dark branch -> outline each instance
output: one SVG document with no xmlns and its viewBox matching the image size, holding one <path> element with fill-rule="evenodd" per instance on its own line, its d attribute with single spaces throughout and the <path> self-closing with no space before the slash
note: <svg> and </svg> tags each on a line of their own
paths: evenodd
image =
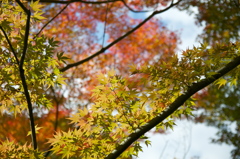
<svg viewBox="0 0 240 159">
<path fill-rule="evenodd" d="M 10 47 L 11 51 L 12 51 L 16 61 L 19 66 L 19 61 L 17 55 L 17 54 L 14 49 L 6 33 L 2 27 L 1 25 L 0 28 L 2 31 Z"/>
<path fill-rule="evenodd" d="M 144 10 L 138 11 L 134 10 L 129 6 L 128 5 L 125 1 L 126 0 L 121 0 L 124 5 L 131 11 L 136 13 L 140 13 L 153 12 L 149 10 Z"/>
<path fill-rule="evenodd" d="M 128 36 L 132 33 L 138 29 L 147 22 L 153 17 L 157 14 L 163 13 L 164 12 L 168 10 L 179 3 L 181 0 L 175 3 L 170 3 L 172 4 L 168 7 L 164 9 L 159 11 L 155 11 L 148 17 L 131 30 L 126 33 L 105 47 L 104 47 L 100 50 L 92 55 L 83 60 L 79 61 L 75 63 L 69 64 L 65 67 L 60 69 L 61 72 L 63 72 L 73 67 L 75 67 L 84 63 L 105 52 L 108 49 L 123 39 Z"/>
<path fill-rule="evenodd" d="M 58 98 L 56 97 L 56 93 L 53 87 L 51 87 L 51 89 L 53 93 L 53 98 L 56 103 L 56 111 L 55 118 L 54 131 L 57 131 L 58 127 L 59 117 L 59 108 L 60 102 Z"/>
<path fill-rule="evenodd" d="M 30 10 L 27 10 L 27 17 L 26 26 L 24 39 L 24 43 L 23 50 L 20 61 L 20 67 L 23 68 L 23 64 L 25 59 L 25 57 L 27 50 L 28 45 L 28 41 L 30 26 L 30 22 L 31 14 Z"/>
<path fill-rule="evenodd" d="M 58 127 L 59 115 L 59 103 L 60 105 L 59 101 L 56 96 L 56 93 L 53 87 L 51 87 L 51 88 L 53 94 L 53 98 L 56 103 L 56 112 L 55 116 L 54 131 L 56 132 Z M 54 147 L 52 146 L 51 145 L 45 153 L 44 156 L 46 159 L 50 154 L 52 151 L 50 150 Z"/>
<path fill-rule="evenodd" d="M 35 36 L 34 38 L 36 38 L 48 24 L 49 24 L 59 15 L 67 8 L 70 3 L 68 3 L 65 7 L 60 10 L 60 12 L 55 15 L 52 19 L 47 22 Z"/>
<path fill-rule="evenodd" d="M 19 70 L 22 83 L 24 89 L 24 93 L 27 101 L 29 114 L 30 120 L 31 133 L 33 146 L 34 149 L 37 149 L 37 143 L 35 127 L 34 120 L 33 111 L 30 94 L 29 94 L 27 85 L 25 77 L 25 75 L 23 67 L 25 57 L 27 50 L 28 45 L 28 41 L 30 26 L 31 11 L 26 8 L 20 1 L 21 0 L 16 0 L 16 1 L 25 12 L 27 15 L 26 26 L 24 40 L 23 52 L 22 53 L 19 65 Z"/>
<path fill-rule="evenodd" d="M 40 0 L 39 2 L 45 3 L 49 3 L 62 4 L 69 4 L 77 2 L 88 4 L 100 4 L 109 3 L 116 2 L 120 1 L 123 2 L 123 3 L 130 11 L 138 13 L 141 12 L 151 12 L 149 11 L 138 11 L 134 10 L 129 6 L 127 4 L 124 0 L 110 0 L 106 1 L 108 0 L 104 1 L 88 1 L 78 0 L 62 1 L 46 0 Z M 27 0 L 30 1 L 32 0 Z M 35 1 L 37 0 L 33 0 Z"/>
<path fill-rule="evenodd" d="M 60 10 L 60 12 L 55 15 L 52 19 L 47 22 L 35 36 L 34 38 L 36 38 L 48 24 L 52 22 L 55 18 L 63 12 L 68 6 L 70 4 L 74 2 L 71 1 L 70 3 L 66 3 L 68 4 L 63 8 Z M 141 12 L 150 12 L 148 11 L 136 11 L 129 7 L 125 1 L 123 0 L 121 0 L 123 3 L 130 11 L 138 13 Z M 106 16 L 106 20 L 107 18 L 108 8 L 107 7 Z M 64 2 L 69 2 L 70 1 L 66 1 Z M 114 0 L 113 2 L 115 2 Z"/>
<path fill-rule="evenodd" d="M 37 143 L 36 134 L 34 121 L 33 112 L 31 100 L 31 98 L 29 94 L 27 85 L 24 72 L 24 69 L 19 67 L 20 75 L 22 83 L 24 89 L 24 93 L 27 101 L 29 114 L 30 120 L 31 134 L 33 146 L 34 149 L 37 149 Z"/>
<path fill-rule="evenodd" d="M 123 0 L 113 0 L 99 1 L 91 1 L 77 0 L 63 1 L 46 0 L 40 0 L 39 2 L 47 3 L 51 3 L 64 4 L 68 4 L 78 2 L 89 4 L 98 4 L 109 3 L 114 2 L 121 1 Z M 31 2 L 32 0 L 26 0 Z M 36 1 L 38 0 L 33 0 L 35 1 Z"/>
<path fill-rule="evenodd" d="M 28 10 L 29 11 L 20 1 L 21 0 L 16 0 L 16 1 L 21 8 L 23 9 L 26 14 L 28 14 Z"/>
<path fill-rule="evenodd" d="M 47 158 L 50 154 L 52 151 L 51 150 L 53 147 L 54 146 L 50 146 L 48 150 L 45 152 L 44 157 Z"/>
<path fill-rule="evenodd" d="M 166 110 L 162 112 L 146 124 L 135 131 L 135 132 L 128 136 L 126 140 L 116 148 L 113 152 L 108 155 L 105 159 L 115 159 L 119 156 L 134 142 L 147 132 L 156 126 L 177 110 L 178 108 L 184 104 L 184 102 L 197 92 L 215 81 L 229 72 L 235 68 L 239 65 L 240 65 L 240 56 L 236 57 L 233 61 L 229 63 L 214 75 L 190 86 L 188 90 L 182 95 L 177 98 Z"/>
</svg>

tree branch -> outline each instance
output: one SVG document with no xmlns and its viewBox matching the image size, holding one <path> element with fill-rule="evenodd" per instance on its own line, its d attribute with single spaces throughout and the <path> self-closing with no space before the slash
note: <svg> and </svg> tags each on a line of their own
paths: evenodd
<svg viewBox="0 0 240 159">
<path fill-rule="evenodd" d="M 108 0 L 104 1 L 88 1 L 78 0 L 62 1 L 46 0 L 40 0 L 39 2 L 45 3 L 49 3 L 62 4 L 69 4 L 77 2 L 88 4 L 100 4 L 109 3 L 121 1 L 130 11 L 138 13 L 143 12 L 151 12 L 149 11 L 138 11 L 134 10 L 129 6 L 127 4 L 124 0 L 110 0 L 106 1 Z M 32 1 L 30 0 L 26 0 L 30 2 Z M 38 0 L 33 0 L 36 1 Z"/>
<path fill-rule="evenodd" d="M 55 15 L 52 19 L 47 22 L 35 36 L 34 38 L 36 38 L 48 24 L 49 24 L 59 15 L 67 8 L 70 3 L 67 4 L 67 5 L 60 10 L 60 12 Z"/>
<path fill-rule="evenodd" d="M 27 85 L 25 77 L 25 75 L 23 67 L 25 57 L 27 50 L 28 45 L 28 41 L 30 26 L 31 11 L 26 8 L 20 1 L 21 0 L 16 0 L 16 1 L 25 12 L 27 15 L 26 26 L 24 40 L 24 44 L 22 53 L 19 65 L 19 70 L 22 83 L 24 89 L 24 93 L 27 101 L 29 114 L 30 120 L 31 134 L 33 146 L 34 149 L 37 149 L 37 143 L 35 127 L 33 114 L 33 110 L 31 100 L 30 94 L 29 94 Z"/>
<path fill-rule="evenodd" d="M 24 68 L 23 67 L 23 63 L 24 64 L 25 57 L 27 50 L 28 45 L 28 41 L 30 26 L 30 22 L 31 14 L 30 10 L 28 10 L 27 15 L 26 27 L 25 31 L 24 42 L 23 50 L 20 61 L 20 67 Z"/>
<path fill-rule="evenodd" d="M 49 156 L 52 151 L 50 150 L 54 147 L 51 145 L 45 153 L 44 156 L 46 158 Z"/>
<path fill-rule="evenodd" d="M 75 63 L 69 64 L 65 67 L 61 68 L 60 69 L 61 72 L 64 72 L 69 69 L 73 67 L 75 67 L 84 63 L 105 52 L 108 49 L 123 39 L 128 36 L 132 33 L 138 29 L 153 17 L 158 14 L 162 13 L 168 10 L 179 3 L 179 2 L 183 0 L 179 0 L 179 1 L 175 3 L 170 3 L 172 4 L 168 7 L 164 9 L 159 11 L 155 11 L 143 21 L 140 23 L 135 27 L 131 30 L 126 33 L 118 38 L 108 45 L 92 55 L 82 60 Z"/>
<path fill-rule="evenodd" d="M 31 98 L 29 94 L 27 85 L 24 72 L 24 69 L 19 67 L 19 70 L 22 83 L 24 89 L 24 93 L 27 101 L 29 114 L 30 120 L 31 134 L 33 146 L 34 149 L 37 149 L 37 143 L 36 134 L 34 121 L 33 112 L 31 100 Z"/>
<path fill-rule="evenodd" d="M 64 4 L 68 4 L 78 2 L 89 4 L 98 4 L 109 3 L 114 2 L 121 1 L 123 0 L 113 0 L 99 1 L 91 1 L 77 0 L 63 1 L 59 1 L 55 0 L 57 1 L 51 0 L 41 0 L 38 2 L 49 3 Z M 26 0 L 30 2 L 33 0 Z M 32 1 L 36 1 L 38 0 L 34 0 Z"/>
<path fill-rule="evenodd" d="M 55 120 L 54 127 L 54 131 L 57 131 L 59 118 L 59 105 L 60 103 L 56 96 L 56 93 L 53 87 L 51 87 L 51 88 L 53 95 L 53 99 L 55 100 L 56 104 L 56 109 Z"/>
<path fill-rule="evenodd" d="M 105 18 L 104 29 L 103 36 L 102 47 L 104 47 L 104 43 L 106 31 L 107 24 L 108 12 L 109 11 L 111 7 L 108 6 L 108 2 L 107 5 Z"/>
<path fill-rule="evenodd" d="M 141 13 L 152 12 L 150 10 L 146 10 L 138 11 L 134 10 L 129 6 L 128 5 L 125 1 L 126 0 L 121 0 L 122 2 L 125 6 L 126 7 L 131 11 L 137 13 Z"/>
<path fill-rule="evenodd" d="M 212 77 L 206 78 L 197 83 L 193 84 L 189 88 L 184 94 L 180 96 L 165 110 L 151 120 L 146 124 L 142 126 L 133 133 L 127 137 L 127 139 L 116 148 L 113 152 L 108 155 L 105 159 L 115 159 L 119 156 L 134 142 L 147 132 L 156 126 L 177 110 L 178 108 L 184 104 L 184 102 L 197 92 L 215 81 L 238 66 L 239 64 L 240 66 L 240 56 L 239 56 L 229 63 L 214 75 Z"/>
<path fill-rule="evenodd" d="M 28 15 L 29 10 L 19 1 L 21 0 L 16 0 L 16 1 L 20 7 L 24 10 L 24 12 Z"/>
<path fill-rule="evenodd" d="M 22 68 L 23 68 L 23 65 L 25 57 L 27 51 L 28 43 L 28 39 L 29 35 L 30 25 L 31 11 L 26 8 L 20 1 L 21 0 L 16 0 L 16 1 L 19 5 L 24 11 L 27 15 L 26 27 L 25 31 L 24 42 L 23 50 L 20 61 L 19 67 Z"/>
<path fill-rule="evenodd" d="M 19 66 L 19 61 L 17 55 L 17 54 L 14 49 L 6 33 L 2 27 L 1 25 L 0 28 L 2 31 L 10 47 L 12 51 L 16 61 Z"/>
<path fill-rule="evenodd" d="M 34 38 L 36 38 L 48 24 L 49 24 L 59 15 L 68 7 L 68 5 L 72 3 L 72 2 L 68 3 L 67 3 L 65 7 L 60 10 L 60 12 L 55 15 L 52 19 L 47 22 L 35 36 Z M 123 0 L 120 1 L 131 11 L 136 13 L 147 12 L 151 12 L 149 11 L 136 11 L 132 9 L 132 8 L 128 6 L 126 2 Z M 105 35 L 106 23 L 108 11 L 108 6 L 107 8 L 106 15 L 105 20 L 106 18 L 105 23 L 104 31 L 103 40 L 104 40 Z M 107 2 L 109 2 L 108 0 Z M 113 2 L 115 2 L 114 0 Z"/>
</svg>

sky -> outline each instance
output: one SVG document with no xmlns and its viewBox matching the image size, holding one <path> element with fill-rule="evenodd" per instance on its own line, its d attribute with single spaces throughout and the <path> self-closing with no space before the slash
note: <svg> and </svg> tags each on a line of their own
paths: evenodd
<svg viewBox="0 0 240 159">
<path fill-rule="evenodd" d="M 231 158 L 231 153 L 232 147 L 225 144 L 220 145 L 211 143 L 211 138 L 214 138 L 217 131 L 217 129 L 212 127 L 208 127 L 203 124 L 195 124 L 189 121 L 184 120 L 180 121 L 177 121 L 177 126 L 175 126 L 173 132 L 171 129 L 168 134 L 156 135 L 153 136 L 149 139 L 153 142 L 151 146 L 147 147 L 143 144 L 143 152 L 139 153 L 139 159 L 202 159 L 227 159 Z M 196 40 L 198 34 L 202 33 L 202 29 L 195 25 L 195 21 L 193 16 L 186 13 L 173 8 L 157 16 L 159 17 L 170 30 L 179 30 L 182 43 L 180 44 L 179 49 L 184 50 L 188 48 L 192 48 L 194 44 L 194 46 L 199 46 L 199 44 Z M 181 54 L 181 51 L 177 52 Z"/>
</svg>

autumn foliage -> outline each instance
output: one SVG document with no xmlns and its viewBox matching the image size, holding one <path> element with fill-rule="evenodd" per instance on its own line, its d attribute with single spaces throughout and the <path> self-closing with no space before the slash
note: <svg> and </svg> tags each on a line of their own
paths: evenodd
<svg viewBox="0 0 240 159">
<path fill-rule="evenodd" d="M 180 0 L 176 2 L 168 0 L 154 1 L 128 0 L 96 1 L 49 1 L 45 0 L 33 1 L 17 0 L 13 1 L 3 0 L 0 4 L 0 46 L 0 108 L 1 112 L 0 125 L 0 158 L 7 158 L 115 158 L 130 158 L 137 155 L 142 149 L 141 143 L 148 145 L 152 142 L 144 134 L 154 128 L 156 133 L 163 132 L 169 128 L 173 129 L 175 120 L 184 117 L 193 116 L 193 110 L 203 103 L 195 100 L 200 99 L 207 100 L 206 96 L 217 88 L 223 89 L 224 86 L 237 86 L 239 77 L 240 51 L 240 44 L 237 40 L 239 35 L 232 33 L 239 30 L 237 10 L 240 4 L 231 3 L 233 9 L 226 18 L 233 20 L 234 27 L 220 25 L 219 27 L 209 14 L 218 10 L 213 2 L 184 1 Z M 189 9 L 189 5 L 199 7 L 200 13 L 197 20 L 199 24 L 204 21 L 207 23 L 202 37 L 203 41 L 200 47 L 196 47 L 182 51 L 181 58 L 176 54 L 177 47 L 180 42 L 178 32 L 169 30 L 160 19 L 153 17 L 175 7 Z M 215 87 L 199 91 L 213 83 Z M 220 20 L 220 24 L 225 22 Z M 232 44 L 230 40 L 235 40 Z M 224 8 L 219 1 L 220 6 Z"/>
</svg>

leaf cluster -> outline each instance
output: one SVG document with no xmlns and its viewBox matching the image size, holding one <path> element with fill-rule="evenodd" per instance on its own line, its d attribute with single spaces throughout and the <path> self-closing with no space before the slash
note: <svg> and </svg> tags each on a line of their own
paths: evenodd
<svg viewBox="0 0 240 159">
<path fill-rule="evenodd" d="M 66 157 L 71 157 L 71 155 L 80 156 L 84 158 L 90 157 L 95 158 L 99 157 L 104 158 L 108 153 L 113 151 L 119 146 L 127 140 L 128 136 L 135 132 L 154 118 L 166 110 L 170 104 L 174 102 L 177 98 L 185 92 L 192 91 L 188 88 L 206 78 L 210 78 L 215 75 L 217 71 L 233 58 L 239 56 L 239 43 L 234 46 L 230 45 L 223 45 L 209 48 L 206 44 L 202 44 L 201 47 L 185 51 L 180 60 L 175 55 L 166 62 L 162 61 L 152 66 L 148 65 L 138 69 L 132 68 L 134 78 L 135 74 L 147 74 L 146 78 L 142 79 L 140 83 L 146 85 L 145 89 L 140 91 L 139 86 L 135 83 L 131 83 L 131 80 L 127 79 L 115 74 L 112 70 L 106 75 L 101 73 L 98 77 L 100 84 L 93 91 L 94 104 L 93 104 L 76 114 L 70 118 L 71 122 L 76 124 L 78 128 L 72 131 L 59 133 L 53 138 L 48 141 L 55 147 L 52 149 L 55 153 L 62 154 Z M 189 99 L 184 106 L 172 114 L 156 127 L 159 129 L 173 128 L 175 118 L 181 118 L 181 115 L 192 115 L 193 106 L 195 105 L 194 99 Z M 137 140 L 120 156 L 125 157 L 131 155 L 137 155 L 141 148 Z M 232 81 L 239 73 L 239 68 L 230 72 L 228 82 Z M 215 84 L 221 85 L 221 77 Z M 144 142 L 148 145 L 149 141 Z M 147 137 L 142 138 L 147 140 Z"/>
<path fill-rule="evenodd" d="M 7 141 L 1 142 L 0 147 L 0 157 L 5 159 L 9 158 L 33 159 L 44 159 L 44 157 L 43 153 L 36 150 L 33 150 L 32 146 L 27 144 L 27 143 L 23 145 L 19 145 L 19 144 L 12 141 L 11 141 L 5 140 Z"/>
<path fill-rule="evenodd" d="M 27 104 L 25 100 L 24 91 L 19 73 L 19 63 L 18 59 L 20 59 L 22 55 L 22 49 L 24 45 L 24 33 L 25 29 L 26 15 L 20 6 L 12 2 L 14 4 L 7 3 L 7 1 L 3 1 L 1 5 L 2 5 L 0 12 L 2 11 L 0 24 L 1 28 L 0 39 L 0 63 L 1 67 L 0 72 L 0 101 L 1 105 L 0 106 L 1 112 L 7 111 L 17 113 L 19 113 L 27 108 Z M 28 42 L 28 47 L 23 68 L 25 70 L 26 82 L 28 86 L 29 91 L 31 95 L 32 102 L 38 106 L 51 107 L 51 103 L 44 94 L 47 89 L 57 83 L 64 83 L 60 75 L 60 71 L 58 69 L 59 63 L 52 57 L 58 44 L 59 43 L 51 38 L 47 38 L 43 36 L 35 37 L 31 31 Z M 30 23 L 35 24 L 37 19 L 35 14 L 41 7 L 36 1 L 29 6 L 35 11 L 36 11 L 32 17 L 35 20 Z M 7 42 L 6 37 L 8 40 Z"/>
</svg>

